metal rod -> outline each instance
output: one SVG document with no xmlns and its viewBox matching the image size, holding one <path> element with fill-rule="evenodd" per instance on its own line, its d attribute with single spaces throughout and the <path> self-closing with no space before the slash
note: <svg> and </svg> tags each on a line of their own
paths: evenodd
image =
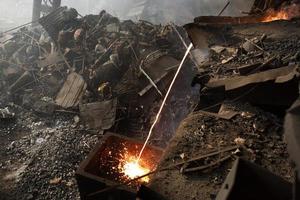
<svg viewBox="0 0 300 200">
<path fill-rule="evenodd" d="M 34 21 L 32 21 L 19 26 L 13 28 L 5 31 L 0 34 L 5 34 L 11 32 L 15 30 L 23 27 L 34 23 L 38 22 L 38 20 Z"/>
<path fill-rule="evenodd" d="M 226 5 L 224 7 L 220 12 L 218 15 L 219 16 L 221 16 L 223 13 L 231 3 L 229 0 Z"/>
<path fill-rule="evenodd" d="M 197 167 L 185 169 L 184 168 L 183 173 L 192 172 L 194 172 L 204 170 L 217 165 L 218 164 L 230 159 L 232 156 L 233 155 L 229 155 L 216 161 L 207 165 Z"/>
<path fill-rule="evenodd" d="M 143 62 L 141 62 L 140 66 L 139 64 L 139 69 L 149 81 L 151 84 L 156 90 L 159 94 L 161 96 L 163 96 L 162 92 L 160 91 L 158 87 L 155 83 L 151 78 L 145 71 L 142 67 L 143 66 Z"/>
</svg>

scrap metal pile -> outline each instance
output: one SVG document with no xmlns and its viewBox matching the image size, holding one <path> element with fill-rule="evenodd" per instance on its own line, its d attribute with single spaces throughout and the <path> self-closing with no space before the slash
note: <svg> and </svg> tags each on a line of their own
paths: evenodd
<svg viewBox="0 0 300 200">
<path fill-rule="evenodd" d="M 299 97 L 299 81 L 300 73 L 299 62 L 300 34 L 299 30 L 300 22 L 298 18 L 290 20 L 277 20 L 267 23 L 260 17 L 251 16 L 241 17 L 197 17 L 194 22 L 185 26 L 195 48 L 193 54 L 200 66 L 200 72 L 193 83 L 201 86 L 200 93 L 200 100 L 195 112 L 183 121 L 169 145 L 159 168 L 164 169 L 176 165 L 178 170 L 170 170 L 159 173 L 154 177 L 150 188 L 165 199 L 292 199 L 293 166 L 288 158 L 293 155 L 293 161 L 298 162 L 295 153 L 298 149 L 297 144 L 291 140 L 297 141 L 298 135 L 294 133 L 300 128 L 297 122 L 297 103 L 293 104 Z M 287 118 L 283 129 L 284 118 L 286 110 L 292 106 L 291 110 Z M 288 152 L 284 132 L 289 139 L 289 150 Z M 275 181 L 278 185 L 272 185 Z"/>
<path fill-rule="evenodd" d="M 250 16 L 238 17 L 207 16 L 195 18 L 194 23 L 185 25 L 186 34 L 183 29 L 171 24 L 165 26 L 152 24 L 146 21 L 122 21 L 103 11 L 98 15 L 79 17 L 76 10 L 62 7 L 39 20 L 41 28 L 23 28 L 14 33 L 5 35 L 1 38 L 0 87 L 0 151 L 0 173 L 0 180 L 11 185 L 3 187 L 7 198 L 32 199 L 96 199 L 102 195 L 119 199 L 128 182 L 112 183 L 120 177 L 110 177 L 109 170 L 99 168 L 102 159 L 111 169 L 111 164 L 116 161 L 118 151 L 112 153 L 110 147 L 119 148 L 122 143 L 107 139 L 113 136 L 118 141 L 131 139 L 113 134 L 102 138 L 103 133 L 112 132 L 132 138 L 145 139 L 166 91 L 184 54 L 188 35 L 194 47 L 176 82 L 149 143 L 166 148 L 157 168 L 151 172 L 148 186 L 142 186 L 137 194 L 133 188 L 126 189 L 130 198 L 151 199 L 219 199 L 292 199 L 292 181 L 295 170 L 289 159 L 289 152 L 297 164 L 297 144 L 290 142 L 288 151 L 283 132 L 288 130 L 287 141 L 299 141 L 295 133 L 298 129 L 299 108 L 300 48 L 300 20 L 289 17 L 269 18 L 268 9 L 275 6 L 271 3 L 267 5 L 255 1 L 256 8 L 263 8 L 263 13 L 253 9 Z M 90 150 L 90 154 L 79 168 L 80 163 Z M 284 126 L 284 115 L 292 105 L 289 111 Z M 195 92 L 201 96 L 195 101 Z M 75 173 L 77 169 L 77 183 L 76 187 Z M 133 145 L 136 152 L 138 145 Z M 111 170 L 118 169 L 113 165 Z M 197 76 L 194 72 L 197 66 Z"/>
<path fill-rule="evenodd" d="M 78 199 L 79 195 L 75 180 L 75 171 L 82 160 L 102 136 L 103 132 L 109 129 L 114 132 L 144 139 L 162 98 L 185 52 L 185 48 L 180 41 L 179 36 L 187 39 L 187 35 L 182 28 L 170 24 L 166 26 L 152 24 L 146 21 L 122 21 L 103 11 L 98 15 L 90 15 L 80 18 L 76 10 L 62 7 L 40 19 L 40 26 L 22 28 L 12 33 L 4 33 L 1 38 L 0 59 L 0 119 L 1 155 L 0 174 L 2 191 L 0 195 L 8 198 L 43 199 Z M 168 140 L 172 136 L 180 121 L 189 113 L 192 106 L 190 82 L 193 76 L 193 64 L 189 63 L 179 77 L 179 81 L 175 86 L 178 90 L 171 94 L 172 97 L 168 103 L 169 107 L 162 118 L 172 120 L 171 124 L 165 119 L 157 128 L 155 140 L 156 144 L 165 146 Z"/>
<path fill-rule="evenodd" d="M 142 131 L 142 127 L 152 118 L 149 114 L 155 102 L 159 102 L 161 97 L 185 50 L 183 45 L 178 42 L 181 31 L 186 39 L 183 30 L 173 25 L 164 26 L 156 25 L 143 21 L 136 23 L 129 21 L 122 21 L 103 11 L 98 15 L 89 15 L 80 19 L 76 10 L 62 7 L 39 20 L 44 29 L 39 28 L 31 29 L 24 28 L 12 34 L 7 34 L 1 38 L 1 102 L 10 101 L 31 109 L 39 113 L 50 115 L 56 112 L 63 112 L 69 109 L 73 111 L 79 110 L 82 120 L 87 122 L 88 128 L 106 130 L 112 127 L 118 114 L 135 122 L 131 125 L 135 127 L 131 132 Z M 147 103 L 139 105 L 134 101 L 139 101 L 147 99 Z M 117 112 L 117 105 L 124 110 Z M 137 115 L 136 120 L 130 115 Z M 147 113 L 143 117 L 141 113 Z"/>
</svg>

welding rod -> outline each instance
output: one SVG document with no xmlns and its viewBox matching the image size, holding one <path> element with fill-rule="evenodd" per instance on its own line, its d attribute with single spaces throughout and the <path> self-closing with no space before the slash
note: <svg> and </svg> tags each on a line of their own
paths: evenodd
<svg viewBox="0 0 300 200">
<path fill-rule="evenodd" d="M 220 12 L 218 15 L 219 16 L 221 16 L 223 13 L 227 8 L 230 4 L 232 2 L 228 1 L 226 5 L 224 7 Z"/>
</svg>

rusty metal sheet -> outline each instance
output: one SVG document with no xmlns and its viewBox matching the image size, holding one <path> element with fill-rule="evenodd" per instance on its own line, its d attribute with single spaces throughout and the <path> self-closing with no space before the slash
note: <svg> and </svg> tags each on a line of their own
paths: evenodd
<svg viewBox="0 0 300 200">
<path fill-rule="evenodd" d="M 58 105 L 64 108 L 69 108 L 74 107 L 78 105 L 86 89 L 87 85 L 82 76 L 74 72 L 69 75 L 62 88 L 58 94 L 55 101 L 57 105 Z"/>
<path fill-rule="evenodd" d="M 209 49 L 209 38 L 212 38 L 210 37 L 215 36 L 210 33 L 211 32 L 207 30 L 203 27 L 200 27 L 196 24 L 188 24 L 183 27 L 186 29 L 186 30 L 191 41 L 196 49 Z"/>
<path fill-rule="evenodd" d="M 117 103 L 117 99 L 113 99 L 108 101 L 89 103 L 87 104 L 83 104 L 79 106 L 80 110 L 80 114 L 83 120 L 84 121 L 88 124 L 89 128 L 95 129 L 100 128 L 104 130 L 110 129 L 113 125 L 115 121 L 116 115 Z"/>
<path fill-rule="evenodd" d="M 160 82 L 163 79 L 171 72 L 172 72 L 179 66 L 180 62 L 174 58 L 170 56 L 163 56 L 159 58 L 154 62 L 144 68 L 144 72 L 145 70 L 146 72 L 153 81 L 155 84 Z M 139 93 L 140 96 L 142 96 L 150 90 L 153 86 L 153 85 L 148 83 L 150 82 L 145 78 L 146 79 L 141 81 L 142 84 L 140 85 L 144 86 Z M 161 90 L 165 88 L 159 88 Z"/>
<path fill-rule="evenodd" d="M 255 105 L 269 106 L 270 108 L 273 106 L 277 106 L 279 112 L 279 106 L 283 109 L 292 105 L 295 100 L 297 99 L 299 90 L 298 86 L 299 80 L 299 72 L 297 72 L 298 66 L 289 66 L 276 69 L 266 71 L 254 74 L 247 76 L 239 76 L 237 77 L 219 80 L 211 80 L 206 86 L 212 90 L 218 88 L 225 88 L 225 99 L 238 99 L 238 100 L 251 103 Z"/>
<path fill-rule="evenodd" d="M 298 74 L 299 76 L 299 73 L 295 70 L 299 67 L 297 66 L 286 66 L 288 67 L 284 67 L 276 69 L 266 71 L 254 74 L 247 76 L 240 76 L 232 78 L 220 80 L 212 80 L 206 85 L 209 87 L 216 87 L 225 86 L 226 91 L 231 90 L 232 90 L 246 86 L 252 84 L 265 82 L 273 80 L 274 80 L 276 84 L 277 82 L 280 83 L 286 82 L 290 80 L 296 76 Z"/>
</svg>

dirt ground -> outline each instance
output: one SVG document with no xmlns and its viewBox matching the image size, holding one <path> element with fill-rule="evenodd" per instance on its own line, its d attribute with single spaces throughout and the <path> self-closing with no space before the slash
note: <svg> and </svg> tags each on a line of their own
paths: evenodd
<svg viewBox="0 0 300 200">
<path fill-rule="evenodd" d="M 192 114 L 186 119 L 182 123 L 173 139 L 172 139 L 163 159 L 162 158 L 161 167 L 169 166 L 175 163 L 195 157 L 197 155 L 204 155 L 212 151 L 220 150 L 235 145 L 236 138 L 240 138 L 245 140 L 246 149 L 240 149 L 239 155 L 265 168 L 291 182 L 293 178 L 293 171 L 289 161 L 286 149 L 286 145 L 283 141 L 282 130 L 282 120 L 271 114 L 248 105 L 239 104 L 233 107 L 239 114 L 230 120 L 220 119 L 198 112 Z M 180 168 L 159 173 L 154 176 L 151 185 L 152 189 L 165 197 L 165 199 L 179 200 L 186 199 L 215 199 L 215 198 L 232 166 L 235 159 L 234 157 L 230 159 L 206 170 L 187 173 L 182 174 Z M 206 159 L 204 163 L 208 164 L 212 160 Z"/>
</svg>

